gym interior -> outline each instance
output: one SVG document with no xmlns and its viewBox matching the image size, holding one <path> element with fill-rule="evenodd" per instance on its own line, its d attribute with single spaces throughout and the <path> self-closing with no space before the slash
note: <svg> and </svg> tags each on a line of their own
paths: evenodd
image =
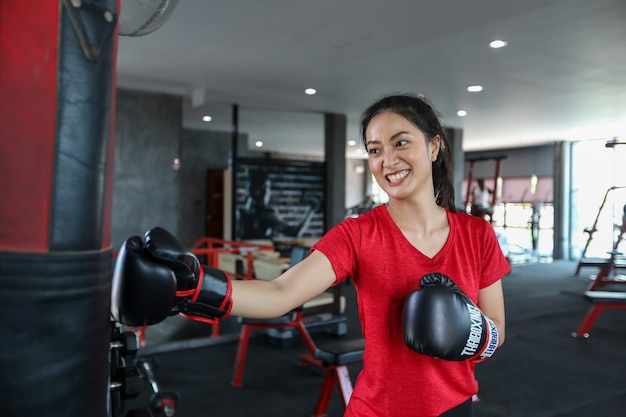
<svg viewBox="0 0 626 417">
<path fill-rule="evenodd" d="M 65 0 L 42 3 L 41 15 L 34 16 L 26 5 L 0 3 L 0 183 L 3 197 L 0 232 L 0 299 L 3 305 L 0 390 L 9 416 L 274 416 L 341 416 L 362 365 L 363 343 L 354 286 L 347 281 L 278 319 L 248 320 L 232 316 L 210 324 L 175 315 L 152 325 L 136 326 L 110 320 L 111 282 L 118 250 L 127 238 L 159 225 L 178 237 L 202 263 L 226 271 L 234 279 L 274 279 L 308 254 L 308 249 L 331 227 L 387 201 L 370 173 L 365 152 L 355 150 L 353 120 L 345 113 L 249 103 L 240 97 L 217 103 L 227 120 L 219 129 L 194 121 L 210 94 L 192 87 L 188 95 L 116 84 L 117 52 L 134 40 L 118 41 L 116 11 L 124 1 L 104 1 L 87 5 Z M 454 182 L 457 209 L 482 216 L 492 225 L 513 271 L 503 279 L 507 316 L 507 341 L 490 360 L 476 366 L 479 388 L 474 405 L 474 417 L 517 416 L 622 416 L 626 406 L 625 365 L 620 351 L 626 342 L 626 310 L 624 239 L 626 225 L 626 142 L 624 126 L 609 134 L 592 134 L 579 138 L 553 138 L 532 144 L 473 147 L 462 126 L 446 126 L 454 156 Z M 273 119 L 276 125 L 314 124 L 317 151 L 301 153 L 258 147 L 259 138 L 269 134 L 253 123 L 261 117 Z M 472 195 L 479 179 L 489 191 L 486 211 L 475 211 Z M 614 7 L 623 17 L 624 4 L 606 1 L 606 8 Z M 30 111 L 39 111 L 36 124 Z"/>
</svg>

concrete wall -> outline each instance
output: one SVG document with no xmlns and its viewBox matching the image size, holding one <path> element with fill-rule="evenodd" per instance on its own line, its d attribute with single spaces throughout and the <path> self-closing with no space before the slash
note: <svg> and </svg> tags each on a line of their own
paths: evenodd
<svg viewBox="0 0 626 417">
<path fill-rule="evenodd" d="M 185 244 L 192 245 L 197 239 L 206 235 L 207 179 L 208 170 L 224 171 L 228 169 L 229 155 L 231 150 L 232 136 L 229 132 L 223 132 L 185 129 L 182 131 L 181 156 L 181 213 L 179 227 L 179 237 Z"/>
<path fill-rule="evenodd" d="M 179 233 L 180 203 L 180 172 L 172 167 L 173 159 L 180 156 L 180 141 L 182 118 L 182 101 L 178 96 L 130 91 L 119 89 L 117 93 L 113 205 L 112 226 L 112 241 L 114 250 L 118 250 L 125 239 L 132 235 L 142 235 L 147 230 L 155 226 L 163 226 L 175 234 Z"/>
</svg>

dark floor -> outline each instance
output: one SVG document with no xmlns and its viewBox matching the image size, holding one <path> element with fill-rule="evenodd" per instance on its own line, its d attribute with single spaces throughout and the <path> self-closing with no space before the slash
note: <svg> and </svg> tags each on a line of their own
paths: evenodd
<svg viewBox="0 0 626 417">
<path fill-rule="evenodd" d="M 593 328 L 589 339 L 572 338 L 571 334 L 582 321 L 590 306 L 581 296 L 590 281 L 589 275 L 598 272 L 592 268 L 584 269 L 579 277 L 572 276 L 577 263 L 558 261 L 554 263 L 514 265 L 513 270 L 503 281 L 507 311 L 506 343 L 490 360 L 478 365 L 476 375 L 480 385 L 480 401 L 475 406 L 475 417 L 623 417 L 626 413 L 626 331 L 626 311 L 609 310 L 603 313 Z M 148 332 L 148 345 L 140 351 L 157 359 L 157 380 L 162 389 L 176 390 L 182 397 L 176 413 L 180 417 L 246 416 L 309 416 L 315 405 L 323 377 L 321 370 L 312 366 L 299 366 L 297 360 L 306 349 L 297 335 L 288 345 L 269 344 L 265 335 L 260 333 L 251 340 L 242 388 L 231 387 L 230 382 L 235 358 L 237 322 L 231 318 L 222 325 L 222 336 L 218 338 L 205 337 L 210 329 L 198 323 L 187 321 L 176 321 L 165 334 L 159 334 L 159 325 Z M 343 293 L 350 299 L 346 314 L 349 321 L 347 338 L 360 337 L 352 286 L 346 286 Z M 330 416 L 341 416 L 343 409 L 339 397 L 335 394 L 328 409 Z M 337 337 L 319 330 L 312 334 L 317 343 L 333 340 Z M 178 331 L 177 340 L 166 340 L 174 327 Z M 350 369 L 353 381 L 359 372 L 359 366 Z"/>
</svg>

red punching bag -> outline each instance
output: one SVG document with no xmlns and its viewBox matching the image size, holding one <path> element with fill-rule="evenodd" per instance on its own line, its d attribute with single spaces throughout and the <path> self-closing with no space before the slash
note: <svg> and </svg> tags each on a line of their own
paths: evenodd
<svg viewBox="0 0 626 417">
<path fill-rule="evenodd" d="M 116 17 L 119 4 L 114 0 L 88 2 L 40 0 L 0 2 L 0 197 L 0 345 L 0 390 L 2 401 L 0 414 L 4 416 L 48 416 L 104 417 L 108 415 L 109 342 L 110 338 L 109 313 L 112 266 L 111 234 L 116 34 Z"/>
</svg>

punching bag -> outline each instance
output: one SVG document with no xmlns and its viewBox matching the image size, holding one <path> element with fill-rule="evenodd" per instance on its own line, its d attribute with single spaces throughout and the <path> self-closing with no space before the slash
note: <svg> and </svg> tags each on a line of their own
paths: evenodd
<svg viewBox="0 0 626 417">
<path fill-rule="evenodd" d="M 28 0 L 1 0 L 0 6 L 0 206 L 0 416 L 65 417 L 104 417 L 108 415 L 109 343 L 110 337 L 109 314 L 112 267 L 111 228 L 113 158 L 116 31 L 116 17 L 119 6 L 116 1 Z"/>
</svg>

